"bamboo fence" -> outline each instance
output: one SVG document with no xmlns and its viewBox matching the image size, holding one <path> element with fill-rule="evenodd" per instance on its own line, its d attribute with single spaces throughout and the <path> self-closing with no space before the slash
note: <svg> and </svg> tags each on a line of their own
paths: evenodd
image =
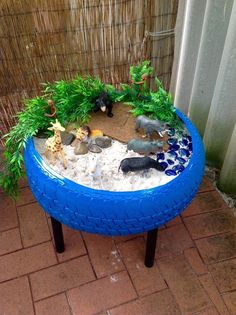
<svg viewBox="0 0 236 315">
<path fill-rule="evenodd" d="M 2 134 L 6 133 L 16 122 L 15 114 L 22 108 L 22 98 L 32 97 L 40 93 L 41 87 L 40 83 L 73 78 L 77 73 L 98 76 L 105 82 L 114 84 L 130 82 L 129 71 L 129 66 L 143 59 L 149 59 L 154 67 L 155 73 L 162 81 L 168 90 L 170 79 L 173 59 L 174 43 L 174 35 L 156 35 L 152 33 L 174 29 L 178 5 L 178 0 L 37 0 L 2 0 L 0 4 L 0 44 L 0 130 Z"/>
</svg>

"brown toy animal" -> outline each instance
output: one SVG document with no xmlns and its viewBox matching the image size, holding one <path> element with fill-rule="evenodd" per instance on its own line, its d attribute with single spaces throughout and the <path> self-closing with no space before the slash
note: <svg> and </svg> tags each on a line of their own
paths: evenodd
<svg viewBox="0 0 236 315">
<path fill-rule="evenodd" d="M 89 127 L 87 126 L 83 126 L 79 128 L 76 133 L 76 139 L 80 141 L 86 141 L 87 139 L 90 135 L 91 131 Z"/>
</svg>

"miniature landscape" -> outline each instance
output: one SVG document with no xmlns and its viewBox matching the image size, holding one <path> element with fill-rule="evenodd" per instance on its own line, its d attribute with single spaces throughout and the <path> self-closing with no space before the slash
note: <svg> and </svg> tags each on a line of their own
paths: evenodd
<svg viewBox="0 0 236 315">
<path fill-rule="evenodd" d="M 114 114 L 112 120 L 106 118 L 102 112 L 92 115 L 91 123 L 81 128 L 75 129 L 73 124 L 68 126 L 67 131 L 61 131 L 61 136 L 62 146 L 66 161 L 65 165 L 63 159 L 55 159 L 55 164 L 51 163 L 50 156 L 45 155 L 45 147 L 46 139 L 34 138 L 35 147 L 47 164 L 60 175 L 85 186 L 95 189 L 99 189 L 113 191 L 133 191 L 152 188 L 165 184 L 181 173 L 187 165 L 192 152 L 191 143 L 191 138 L 185 130 L 185 137 L 176 134 L 174 129 L 162 129 L 163 136 L 155 132 L 150 135 L 154 139 L 150 141 L 145 137 L 144 128 L 140 128 L 136 131 L 137 125 L 140 125 L 140 118 L 143 123 L 143 117 L 139 115 L 136 120 L 128 110 L 123 111 L 124 105 L 120 104 L 115 104 L 113 112 Z M 111 120 L 113 126 L 118 126 L 117 131 L 110 127 Z M 102 126 L 107 133 L 104 135 L 102 131 L 98 129 Z M 118 132 L 122 126 L 123 133 Z M 145 168 L 140 170 L 137 167 Z M 90 129 L 90 124 L 94 129 Z M 134 163 L 138 162 L 138 166 Z"/>
<path fill-rule="evenodd" d="M 44 85 L 43 95 L 30 100 L 25 100 L 26 108 L 18 115 L 18 124 L 6 135 L 5 164 L 5 169 L 0 178 L 0 184 L 7 193 L 13 197 L 17 195 L 18 179 L 24 176 L 23 159 L 22 151 L 28 139 L 32 137 L 45 138 L 44 140 L 35 140 L 36 146 L 47 163 L 59 174 L 69 178 L 83 185 L 98 189 L 124 191 L 145 189 L 165 184 L 171 180 L 185 169 L 191 156 L 192 148 L 191 138 L 175 111 L 170 94 L 164 90 L 161 82 L 156 78 L 156 90 L 151 90 L 148 85 L 148 78 L 153 71 L 149 61 L 144 61 L 130 68 L 131 84 L 120 84 L 120 89 L 116 89 L 112 86 L 103 83 L 97 78 L 78 76 L 70 81 L 58 81 L 54 83 L 48 83 Z M 120 125 L 120 113 L 124 122 Z"/>
</svg>

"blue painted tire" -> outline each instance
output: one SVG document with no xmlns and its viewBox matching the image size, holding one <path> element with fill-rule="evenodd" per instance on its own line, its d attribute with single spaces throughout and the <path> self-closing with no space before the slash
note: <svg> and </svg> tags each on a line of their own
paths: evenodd
<svg viewBox="0 0 236 315">
<path fill-rule="evenodd" d="M 30 187 L 34 196 L 43 209 L 51 216 L 68 226 L 72 228 L 84 231 L 106 235 L 127 235 L 139 233 L 150 230 L 162 225 L 178 215 L 189 205 L 196 193 L 201 182 L 204 172 L 205 157 L 203 143 L 196 129 L 189 119 L 181 112 L 177 109 L 177 113 L 185 124 L 192 138 L 193 152 L 188 165 L 184 171 L 167 184 L 154 188 L 130 192 L 113 192 L 109 191 L 92 189 L 78 184 L 66 178 L 60 176 L 47 165 L 35 149 L 33 140 L 29 139 L 26 145 L 24 156 L 26 171 Z"/>
</svg>

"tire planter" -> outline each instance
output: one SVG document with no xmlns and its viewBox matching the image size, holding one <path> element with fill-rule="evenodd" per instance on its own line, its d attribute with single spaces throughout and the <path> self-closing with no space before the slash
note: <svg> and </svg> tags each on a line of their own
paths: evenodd
<svg viewBox="0 0 236 315">
<path fill-rule="evenodd" d="M 114 192 L 102 190 L 97 190 L 80 185 L 66 178 L 60 176 L 47 165 L 35 149 L 33 139 L 29 139 L 25 147 L 24 156 L 25 166 L 29 184 L 34 196 L 43 209 L 51 216 L 62 223 L 74 229 L 106 235 L 127 235 L 139 233 L 151 230 L 160 226 L 177 216 L 189 205 L 196 193 L 201 182 L 204 172 L 205 157 L 203 144 L 197 130 L 188 118 L 180 111 L 176 110 L 178 116 L 182 119 L 192 138 L 193 152 L 188 164 L 184 171 L 167 184 L 149 189 L 129 192 Z"/>
</svg>

